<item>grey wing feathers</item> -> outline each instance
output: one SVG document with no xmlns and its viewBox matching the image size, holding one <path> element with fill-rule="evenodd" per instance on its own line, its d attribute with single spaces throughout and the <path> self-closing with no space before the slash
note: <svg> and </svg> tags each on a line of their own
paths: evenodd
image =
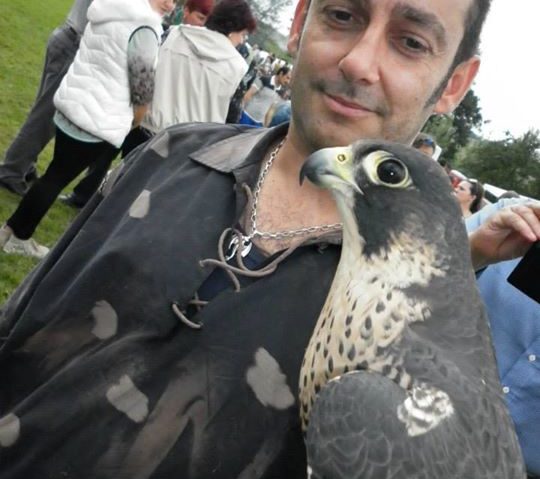
<svg viewBox="0 0 540 479">
<path fill-rule="evenodd" d="M 498 413 L 500 405 L 479 401 L 469 405 L 469 411 L 461 410 L 462 405 L 457 405 L 454 415 L 444 420 L 433 430 L 418 436 L 409 436 L 405 426 L 398 418 L 397 410 L 407 397 L 406 392 L 392 381 L 378 374 L 367 372 L 352 372 L 328 383 L 320 392 L 314 405 L 306 435 L 307 456 L 312 479 L 432 479 L 436 478 L 453 479 L 521 479 L 525 477 L 515 436 L 510 436 L 508 443 L 501 443 L 499 431 L 506 437 L 509 425 L 505 424 L 507 415 Z"/>
</svg>

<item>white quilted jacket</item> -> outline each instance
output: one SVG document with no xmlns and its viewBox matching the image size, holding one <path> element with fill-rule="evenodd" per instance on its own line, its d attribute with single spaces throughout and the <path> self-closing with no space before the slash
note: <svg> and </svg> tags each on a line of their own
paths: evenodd
<svg viewBox="0 0 540 479">
<path fill-rule="evenodd" d="M 130 130 L 133 118 L 128 76 L 127 53 L 128 42 L 132 33 L 141 26 L 150 26 L 160 38 L 162 32 L 160 15 L 151 8 L 148 0 L 94 0 L 88 11 L 88 23 L 75 58 L 54 97 L 55 107 L 78 127 L 93 135 L 119 147 Z"/>
</svg>

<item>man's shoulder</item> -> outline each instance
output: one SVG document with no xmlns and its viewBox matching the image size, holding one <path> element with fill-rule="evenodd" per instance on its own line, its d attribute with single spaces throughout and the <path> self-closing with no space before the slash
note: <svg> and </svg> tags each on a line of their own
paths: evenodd
<svg viewBox="0 0 540 479">
<path fill-rule="evenodd" d="M 250 128 L 243 125 L 197 122 L 174 125 L 156 134 L 146 145 L 143 151 L 150 151 L 155 153 L 164 158 L 174 155 L 181 154 L 187 156 L 196 151 L 202 148 L 208 147 L 227 139 L 239 136 L 250 130 Z"/>
<path fill-rule="evenodd" d="M 151 140 L 130 155 L 125 160 L 125 169 L 130 169 L 136 165 L 144 169 L 147 163 L 154 164 L 157 156 L 167 168 L 177 168 L 181 167 L 190 160 L 195 163 L 221 172 L 228 173 L 243 165 L 250 151 L 269 133 L 267 129 L 256 128 L 246 125 L 210 123 L 185 123 L 172 126 L 155 135 Z"/>
<path fill-rule="evenodd" d="M 131 152 L 103 183 L 100 189 L 103 196 L 108 196 L 120 178 L 124 176 L 128 171 L 143 172 L 150 168 L 156 172 L 156 159 L 160 159 L 159 164 L 166 169 L 182 167 L 193 154 L 207 149 L 224 141 L 231 140 L 242 135 L 245 131 L 251 128 L 240 125 L 209 123 L 183 123 L 168 128 L 156 134 L 148 141 Z"/>
<path fill-rule="evenodd" d="M 163 136 L 168 136 L 171 141 L 180 142 L 189 142 L 196 144 L 200 147 L 212 144 L 223 139 L 240 135 L 252 129 L 244 125 L 236 124 L 226 124 L 210 122 L 191 122 L 174 125 L 157 134 L 154 138 L 155 140 Z"/>
</svg>

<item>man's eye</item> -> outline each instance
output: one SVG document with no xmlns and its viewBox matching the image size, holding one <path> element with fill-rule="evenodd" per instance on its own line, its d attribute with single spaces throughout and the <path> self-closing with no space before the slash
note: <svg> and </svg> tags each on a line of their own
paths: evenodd
<svg viewBox="0 0 540 479">
<path fill-rule="evenodd" d="M 408 50 L 419 53 L 424 52 L 426 52 L 430 49 L 424 43 L 413 37 L 403 37 L 402 42 L 402 43 Z"/>
<path fill-rule="evenodd" d="M 328 12 L 328 13 L 331 19 L 340 23 L 349 23 L 352 19 L 353 18 L 352 14 L 345 10 L 341 10 L 335 9 Z"/>
</svg>

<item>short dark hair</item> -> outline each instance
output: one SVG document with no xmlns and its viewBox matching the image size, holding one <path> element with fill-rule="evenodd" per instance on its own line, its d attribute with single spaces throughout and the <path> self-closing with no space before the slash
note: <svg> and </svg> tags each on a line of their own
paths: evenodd
<svg viewBox="0 0 540 479">
<path fill-rule="evenodd" d="M 452 168 L 452 166 L 450 162 L 446 159 L 441 157 L 437 160 L 440 166 L 446 169 L 451 170 Z"/>
<path fill-rule="evenodd" d="M 464 34 L 461 41 L 455 56 L 451 70 L 464 61 L 474 56 L 479 52 L 480 36 L 483 26 L 491 5 L 491 0 L 472 0 L 472 3 L 468 10 L 465 21 L 464 28 Z"/>
<path fill-rule="evenodd" d="M 419 133 L 416 137 L 414 141 L 412 146 L 417 149 L 424 145 L 428 146 L 434 149 L 434 151 L 436 147 L 436 143 L 433 137 L 425 133 Z"/>
<path fill-rule="evenodd" d="M 290 69 L 290 67 L 288 66 L 282 66 L 277 70 L 276 75 L 286 75 L 289 73 Z"/>
<path fill-rule="evenodd" d="M 471 58 L 479 52 L 480 35 L 491 4 L 491 0 L 472 0 L 472 3 L 467 12 L 464 24 L 464 33 L 451 65 L 445 76 L 431 95 L 427 102 L 428 105 L 436 103 L 444 91 L 454 71 L 459 64 Z"/>
<path fill-rule="evenodd" d="M 464 25 L 464 33 L 453 62 L 450 72 L 452 72 L 457 65 L 479 53 L 480 36 L 483 26 L 491 5 L 491 0 L 472 0 L 472 3 L 467 12 Z M 308 9 L 311 3 L 311 0 L 307 0 Z"/>
<path fill-rule="evenodd" d="M 516 198 L 520 198 L 520 195 L 516 192 L 512 190 L 508 190 L 498 197 L 498 200 L 503 199 L 509 199 Z"/>
<path fill-rule="evenodd" d="M 227 36 L 231 33 L 246 30 L 250 32 L 254 31 L 256 27 L 256 21 L 249 5 L 245 0 L 221 0 L 214 8 L 207 20 L 205 25 L 208 29 L 216 31 Z"/>
<path fill-rule="evenodd" d="M 484 197 L 484 187 L 480 182 L 476 180 L 469 179 L 464 181 L 468 182 L 471 186 L 470 191 L 471 195 L 474 196 L 474 200 L 472 202 L 469 209 L 470 209 L 471 213 L 475 213 L 481 209 L 482 202 Z"/>
</svg>

